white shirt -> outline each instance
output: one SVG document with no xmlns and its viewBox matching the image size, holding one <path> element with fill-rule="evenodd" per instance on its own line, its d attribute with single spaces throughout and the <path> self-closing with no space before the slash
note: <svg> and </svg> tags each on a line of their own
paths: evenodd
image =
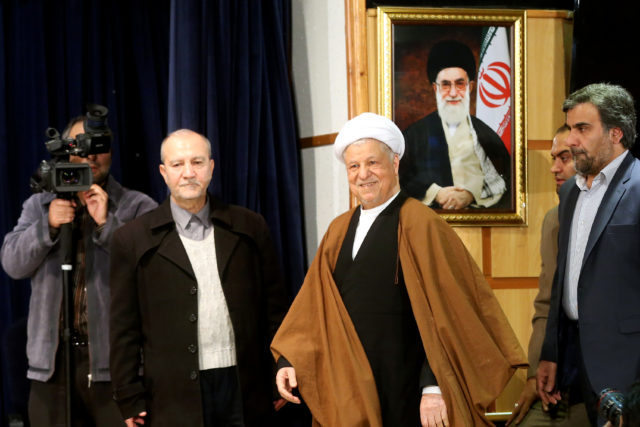
<svg viewBox="0 0 640 427">
<path fill-rule="evenodd" d="M 355 233 L 352 251 L 352 259 L 355 259 L 356 255 L 373 223 L 379 214 L 396 198 L 399 192 L 382 204 L 376 207 L 368 209 L 361 209 L 359 220 Z"/>
<path fill-rule="evenodd" d="M 577 320 L 579 316 L 578 297 L 578 284 L 586 247 L 594 220 L 600 205 L 610 183 L 628 151 L 623 152 L 600 171 L 593 180 L 591 188 L 587 188 L 586 177 L 576 174 L 576 184 L 580 191 L 573 214 L 568 249 L 565 273 L 562 304 L 566 314 L 571 320 Z"/>
</svg>

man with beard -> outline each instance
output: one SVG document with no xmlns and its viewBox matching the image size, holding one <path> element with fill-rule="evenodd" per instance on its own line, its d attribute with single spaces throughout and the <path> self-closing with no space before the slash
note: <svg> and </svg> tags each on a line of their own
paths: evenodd
<svg viewBox="0 0 640 427">
<path fill-rule="evenodd" d="M 541 235 L 540 252 L 542 263 L 539 281 L 539 291 L 534 302 L 535 311 L 532 322 L 532 332 L 529 343 L 528 352 L 529 364 L 527 381 L 506 425 L 513 423 L 522 427 L 543 426 L 568 427 L 581 427 L 589 424 L 583 402 L 574 404 L 575 393 L 565 393 L 562 402 L 550 412 L 546 406 L 542 404 L 536 390 L 536 380 L 535 376 L 538 364 L 548 316 L 553 278 L 556 268 L 556 261 L 558 249 L 557 241 L 559 227 L 558 212 L 557 204 L 547 212 L 543 220 Z M 557 130 L 551 149 L 552 166 L 550 170 L 554 177 L 558 193 L 563 184 L 576 173 L 570 147 L 566 144 L 570 129 L 564 125 Z"/>
<path fill-rule="evenodd" d="M 509 153 L 498 135 L 483 122 L 469 113 L 470 95 L 473 89 L 476 70 L 475 59 L 470 49 L 462 43 L 452 40 L 439 42 L 431 50 L 427 65 L 427 74 L 436 95 L 437 110 L 414 123 L 405 130 L 406 153 L 400 164 L 400 185 L 411 196 L 430 206 L 445 209 L 462 209 L 468 207 L 501 208 L 510 206 L 510 182 L 511 170 Z"/>
<path fill-rule="evenodd" d="M 28 409 L 30 422 L 33 426 L 59 426 L 65 424 L 65 357 L 62 342 L 61 310 L 63 294 L 63 279 L 61 271 L 62 255 L 60 237 L 61 225 L 71 223 L 74 254 L 72 303 L 73 309 L 71 347 L 72 407 L 73 425 L 108 427 L 124 425 L 112 396 L 109 369 L 109 268 L 111 235 L 123 224 L 156 207 L 156 202 L 142 193 L 125 188 L 109 174 L 112 153 L 108 152 L 85 157 L 69 156 L 72 163 L 88 163 L 93 174 L 93 183 L 88 191 L 78 192 L 72 200 L 47 192 L 35 194 L 25 201 L 18 223 L 5 237 L 1 252 L 2 265 L 7 273 L 15 279 L 30 277 L 31 289 L 27 333 L 28 377 L 31 381 Z M 85 132 L 83 115 L 70 120 L 61 137 L 72 139 Z"/>
<path fill-rule="evenodd" d="M 597 420 L 597 397 L 604 388 L 611 388 L 626 392 L 640 377 L 640 287 L 637 282 L 640 275 L 640 163 L 629 151 L 636 138 L 636 116 L 633 97 L 622 87 L 608 84 L 592 84 L 572 93 L 563 104 L 567 124 L 571 130 L 567 142 L 571 148 L 577 175 L 569 179 L 560 189 L 558 254 L 545 337 L 536 376 L 538 392 L 544 405 L 557 406 L 563 391 L 577 389 L 585 404 L 592 425 L 603 425 L 605 420 Z"/>
</svg>

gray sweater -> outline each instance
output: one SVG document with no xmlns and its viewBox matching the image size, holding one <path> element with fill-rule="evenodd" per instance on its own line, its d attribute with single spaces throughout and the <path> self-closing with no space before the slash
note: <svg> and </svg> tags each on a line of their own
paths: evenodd
<svg viewBox="0 0 640 427">
<path fill-rule="evenodd" d="M 49 233 L 48 216 L 49 205 L 56 196 L 51 193 L 39 193 L 31 196 L 24 202 L 22 212 L 14 229 L 5 236 L 0 255 L 3 268 L 14 279 L 31 278 L 31 293 L 28 318 L 27 354 L 29 361 L 27 378 L 46 382 L 54 374 L 55 358 L 60 336 L 59 323 L 63 291 L 62 286 L 61 257 L 58 239 L 52 240 Z M 114 231 L 128 221 L 156 207 L 157 203 L 145 194 L 125 188 L 114 179 L 109 176 L 105 189 L 109 197 L 107 222 L 99 234 L 93 229 L 92 236 L 85 236 L 87 303 L 91 381 L 110 381 L 109 364 L 109 315 L 110 297 L 109 282 L 110 254 L 109 249 L 111 237 Z"/>
</svg>

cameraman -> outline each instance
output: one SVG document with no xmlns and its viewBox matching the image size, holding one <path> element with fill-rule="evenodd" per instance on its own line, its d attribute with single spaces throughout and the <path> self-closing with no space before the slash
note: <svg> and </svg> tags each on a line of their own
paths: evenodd
<svg viewBox="0 0 640 427">
<path fill-rule="evenodd" d="M 46 192 L 33 195 L 26 200 L 16 227 L 5 236 L 0 255 L 3 268 L 14 279 L 31 278 L 31 292 L 28 322 L 27 354 L 29 363 L 27 377 L 32 381 L 28 407 L 31 426 L 65 425 L 65 390 L 64 353 L 61 336 L 63 284 L 61 266 L 60 225 L 72 222 L 72 238 L 74 251 L 73 286 L 69 298 L 73 309 L 71 350 L 72 403 L 73 425 L 84 426 L 123 426 L 123 421 L 112 397 L 109 369 L 108 319 L 110 302 L 109 281 L 109 247 L 112 233 L 126 222 L 156 207 L 156 202 L 144 194 L 124 188 L 109 173 L 112 153 L 91 154 L 86 158 L 70 156 L 71 163 L 89 163 L 94 181 L 89 190 L 77 193 L 71 201 Z M 75 139 L 77 135 L 85 133 L 82 115 L 71 120 L 61 136 Z"/>
</svg>

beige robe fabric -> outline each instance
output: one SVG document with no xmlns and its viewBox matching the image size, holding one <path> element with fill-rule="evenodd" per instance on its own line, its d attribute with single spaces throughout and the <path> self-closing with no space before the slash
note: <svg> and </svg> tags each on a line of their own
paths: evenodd
<svg viewBox="0 0 640 427">
<path fill-rule="evenodd" d="M 399 255 L 409 296 L 426 354 L 443 394 L 452 426 L 492 425 L 483 416 L 487 408 L 501 392 L 517 367 L 526 366 L 526 357 L 483 275 L 451 227 L 429 208 L 410 197 L 401 208 L 399 226 Z M 272 351 L 275 358 L 286 357 L 295 369 L 301 395 L 310 409 L 316 425 L 335 427 L 346 426 L 381 426 L 381 417 L 375 382 L 364 351 L 332 276 L 341 246 L 354 209 L 333 220 L 323 239 L 303 285 L 272 343 Z"/>
<path fill-rule="evenodd" d="M 542 346 L 545 336 L 547 319 L 550 307 L 550 302 L 553 279 L 556 269 L 558 246 L 558 232 L 559 228 L 558 209 L 558 205 L 547 212 L 543 220 L 541 234 L 540 253 L 542 262 L 541 267 L 541 272 L 539 278 L 539 291 L 535 299 L 534 304 L 535 311 L 532 321 L 532 332 L 529 343 L 528 350 L 529 364 L 528 377 L 535 377 L 536 371 L 538 366 Z"/>
</svg>

